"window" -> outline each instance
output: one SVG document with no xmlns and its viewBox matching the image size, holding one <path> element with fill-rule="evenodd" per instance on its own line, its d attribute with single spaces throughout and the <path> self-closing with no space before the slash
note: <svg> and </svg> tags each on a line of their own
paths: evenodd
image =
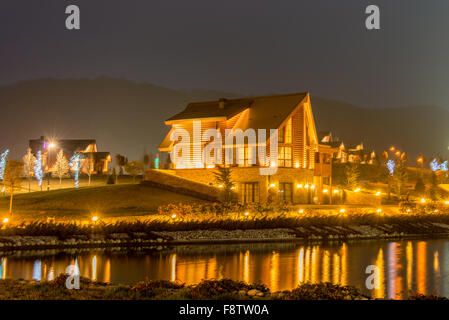
<svg viewBox="0 0 449 320">
<path fill-rule="evenodd" d="M 292 167 L 292 148 L 290 147 L 279 147 L 278 150 L 278 166 L 281 167 Z"/>
<path fill-rule="evenodd" d="M 239 158 L 240 158 L 242 162 L 239 166 L 250 166 L 254 164 L 256 164 L 256 155 L 254 151 L 255 148 L 246 146 L 244 147 L 237 148 L 239 153 Z"/>
<path fill-rule="evenodd" d="M 284 143 L 285 139 L 285 127 L 283 127 L 279 129 L 278 134 L 278 143 Z"/>
<path fill-rule="evenodd" d="M 241 190 L 241 199 L 243 203 L 247 203 L 258 202 L 259 200 L 259 186 L 258 182 L 243 182 L 245 183 L 241 183 L 240 192 Z"/>
<path fill-rule="evenodd" d="M 279 183 L 279 200 L 286 202 L 292 202 L 292 198 L 293 192 L 292 193 L 293 188 L 293 184 L 291 183 Z"/>
</svg>

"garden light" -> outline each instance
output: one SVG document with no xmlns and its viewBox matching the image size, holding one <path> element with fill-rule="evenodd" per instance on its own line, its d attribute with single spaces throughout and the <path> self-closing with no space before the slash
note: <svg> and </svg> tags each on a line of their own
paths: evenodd
<svg viewBox="0 0 449 320">
<path fill-rule="evenodd" d="M 300 214 L 304 212 L 303 208 L 302 210 L 301 208 L 299 211 Z"/>
<path fill-rule="evenodd" d="M 275 184 L 273 182 L 271 185 L 270 183 L 270 188 L 274 188 L 275 186 Z"/>
<path fill-rule="evenodd" d="M 426 201 L 423 197 L 421 200 L 421 203 L 425 203 Z"/>
<path fill-rule="evenodd" d="M 94 222 L 98 221 L 98 216 L 93 216 L 91 220 Z"/>
<path fill-rule="evenodd" d="M 297 184 L 297 188 L 301 189 L 302 187 L 303 189 L 303 185 L 301 184 Z"/>
<path fill-rule="evenodd" d="M 339 192 L 340 191 L 336 189 L 335 191 L 334 189 L 334 194 L 338 194 Z"/>
<path fill-rule="evenodd" d="M 382 193 L 379 191 L 374 195 L 378 196 Z"/>
<path fill-rule="evenodd" d="M 355 192 L 359 192 L 360 190 L 360 188 L 358 188 L 353 191 Z"/>
<path fill-rule="evenodd" d="M 325 189 L 324 188 L 323 193 L 328 193 L 328 191 L 329 190 Z"/>
<path fill-rule="evenodd" d="M 175 217 L 176 219 L 176 216 L 178 215 L 174 214 L 170 217 L 174 219 Z"/>
<path fill-rule="evenodd" d="M 9 219 L 8 218 L 4 218 L 3 220 L 3 224 L 4 222 L 5 224 L 9 222 Z"/>
<path fill-rule="evenodd" d="M 244 215 L 247 216 L 249 215 L 249 212 L 245 212 Z"/>
<path fill-rule="evenodd" d="M 380 208 L 376 210 L 377 213 L 381 213 L 382 212 L 382 208 L 381 210 Z"/>
<path fill-rule="evenodd" d="M 221 188 L 223 188 L 223 185 L 220 184 L 218 187 Z"/>
<path fill-rule="evenodd" d="M 346 211 L 344 208 L 340 209 L 339 213 L 340 212 L 341 213 L 345 213 Z"/>
</svg>

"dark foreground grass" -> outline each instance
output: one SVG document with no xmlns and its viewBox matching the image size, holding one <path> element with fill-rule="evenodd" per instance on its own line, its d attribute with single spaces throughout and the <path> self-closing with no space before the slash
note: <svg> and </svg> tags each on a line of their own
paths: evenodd
<svg viewBox="0 0 449 320">
<path fill-rule="evenodd" d="M 108 284 L 99 282 L 92 282 L 88 279 L 81 277 L 80 290 L 69 290 L 65 287 L 66 275 L 60 275 L 55 280 L 38 282 L 21 280 L 0 280 L 0 299 L 19 300 L 140 300 L 244 300 L 252 299 L 279 300 L 366 300 L 370 298 L 363 295 L 357 288 L 350 286 L 342 286 L 329 283 L 302 284 L 293 290 L 273 293 L 263 284 L 251 284 L 227 279 L 219 280 L 203 280 L 200 284 L 187 286 L 183 284 L 162 280 L 140 282 L 133 286 Z M 417 294 L 407 299 L 429 299 L 433 300 L 446 299 L 438 296 L 426 296 Z"/>
</svg>

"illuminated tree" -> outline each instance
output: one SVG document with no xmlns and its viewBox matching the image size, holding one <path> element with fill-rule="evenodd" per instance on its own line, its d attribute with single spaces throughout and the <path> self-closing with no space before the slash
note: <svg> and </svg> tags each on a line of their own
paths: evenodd
<svg viewBox="0 0 449 320">
<path fill-rule="evenodd" d="M 393 177 L 396 188 L 396 192 L 399 196 L 403 194 L 405 190 L 405 186 L 407 182 L 408 176 L 406 168 L 402 163 L 398 163 L 400 164 L 396 166 Z"/>
<path fill-rule="evenodd" d="M 56 161 L 53 170 L 54 170 L 54 174 L 59 178 L 59 183 L 61 186 L 62 180 L 62 178 L 66 176 L 68 174 L 69 168 L 69 163 L 64 154 L 62 150 L 60 150 L 57 155 Z"/>
<path fill-rule="evenodd" d="M 27 153 L 23 158 L 24 170 L 24 174 L 27 179 L 28 179 L 29 191 L 30 192 L 31 190 L 31 180 L 34 174 L 34 168 L 36 160 L 36 158 L 32 153 L 30 148 L 29 147 Z"/>
<path fill-rule="evenodd" d="M 91 182 L 91 176 L 94 170 L 95 162 L 95 160 L 92 154 L 90 154 L 84 157 L 83 158 L 83 164 L 82 166 L 85 172 L 88 176 L 88 186 L 90 186 Z"/>
<path fill-rule="evenodd" d="M 42 166 L 41 151 L 38 151 L 37 156 L 35 162 L 34 169 L 34 173 L 35 177 L 38 181 L 38 187 L 39 185 L 42 191 L 42 183 L 43 173 Z"/>
<path fill-rule="evenodd" d="M 6 187 L 10 192 L 10 199 L 9 214 L 12 215 L 12 211 L 13 197 L 15 189 L 20 188 L 21 184 L 24 164 L 20 161 L 14 160 L 9 160 L 6 165 L 4 175 L 4 183 Z"/>
<path fill-rule="evenodd" d="M 354 163 L 347 163 L 345 166 L 345 170 L 346 184 L 347 188 L 351 190 L 355 189 L 357 187 L 359 178 L 360 176 L 360 171 L 358 165 Z"/>
</svg>

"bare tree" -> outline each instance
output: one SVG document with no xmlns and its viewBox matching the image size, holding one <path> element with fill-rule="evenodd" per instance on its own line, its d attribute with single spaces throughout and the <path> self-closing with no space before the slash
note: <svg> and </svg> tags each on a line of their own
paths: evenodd
<svg viewBox="0 0 449 320">
<path fill-rule="evenodd" d="M 12 209 L 14 190 L 20 188 L 21 184 L 24 164 L 20 161 L 15 160 L 11 160 L 6 163 L 4 178 L 4 182 L 5 186 L 9 189 L 10 193 L 10 200 L 9 213 L 12 217 Z"/>
<path fill-rule="evenodd" d="M 91 182 L 91 176 L 94 170 L 95 162 L 95 161 L 92 155 L 91 154 L 89 155 L 84 157 L 83 160 L 83 168 L 85 172 L 88 176 L 88 186 L 90 186 Z"/>
<path fill-rule="evenodd" d="M 140 174 L 142 174 L 144 169 L 144 165 L 142 162 L 135 160 L 133 160 L 126 164 L 125 168 L 128 173 L 133 177 L 133 182 L 135 182 L 135 177 Z"/>
<path fill-rule="evenodd" d="M 66 176 L 68 174 L 69 168 L 69 162 L 65 156 L 63 150 L 60 150 L 57 155 L 56 161 L 53 169 L 54 171 L 55 177 L 56 175 L 59 179 L 60 186 L 62 182 L 62 178 Z"/>
<path fill-rule="evenodd" d="M 27 153 L 23 158 L 24 170 L 24 174 L 28 181 L 29 188 L 29 192 L 31 192 L 31 180 L 33 176 L 36 158 L 32 153 L 30 148 L 28 148 Z"/>
</svg>

